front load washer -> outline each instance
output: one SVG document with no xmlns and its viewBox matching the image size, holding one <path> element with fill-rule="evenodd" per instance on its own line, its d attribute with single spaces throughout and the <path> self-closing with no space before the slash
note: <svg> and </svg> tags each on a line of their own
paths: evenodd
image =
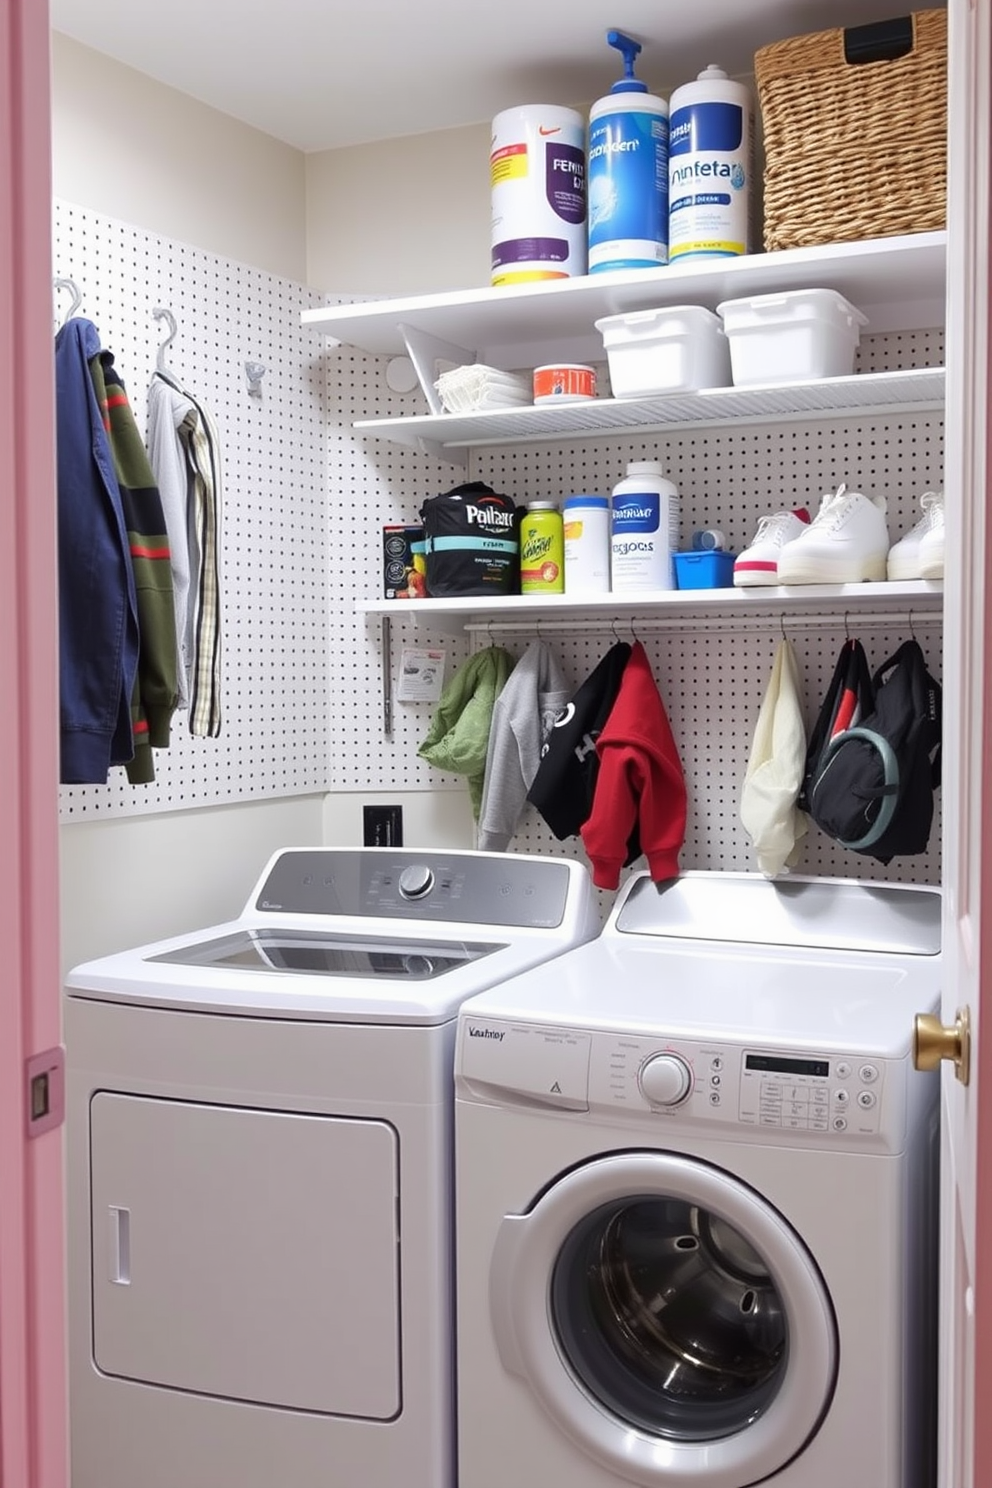
<svg viewBox="0 0 992 1488">
<path fill-rule="evenodd" d="M 68 1075 L 68 1234 L 72 1488 L 451 1488 L 454 1478 L 452 1183 L 453 1049 L 457 1008 L 463 999 L 600 931 L 586 870 L 566 860 L 454 852 L 307 850 L 280 851 L 267 865 L 240 919 L 80 966 L 68 976 L 65 1016 Z"/>
<path fill-rule="evenodd" d="M 528 973 L 462 1004 L 456 1053 L 456 1170 L 460 1488 L 627 1488 L 838 1488 L 930 1488 L 933 1477 L 938 1081 L 911 1067 L 914 1014 L 935 1010 L 939 990 L 940 898 L 936 890 L 834 880 L 769 881 L 750 875 L 692 873 L 659 888 L 643 874 L 631 879 L 600 938 L 561 957 L 550 975 Z"/>
</svg>

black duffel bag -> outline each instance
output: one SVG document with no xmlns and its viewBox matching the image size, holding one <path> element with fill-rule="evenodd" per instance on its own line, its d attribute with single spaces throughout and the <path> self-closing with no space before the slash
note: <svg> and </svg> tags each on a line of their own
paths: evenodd
<svg viewBox="0 0 992 1488">
<path fill-rule="evenodd" d="M 495 596 L 519 593 L 519 545 L 517 508 L 511 498 L 496 492 L 483 482 L 470 482 L 425 500 L 420 512 L 425 534 L 427 591 L 431 597 Z"/>
</svg>

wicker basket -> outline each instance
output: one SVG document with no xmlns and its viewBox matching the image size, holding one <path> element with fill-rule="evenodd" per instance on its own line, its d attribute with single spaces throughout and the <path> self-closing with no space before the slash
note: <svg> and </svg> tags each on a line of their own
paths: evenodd
<svg viewBox="0 0 992 1488">
<path fill-rule="evenodd" d="M 934 9 L 916 12 L 902 23 L 904 53 L 875 60 L 848 61 L 848 54 L 874 57 L 890 49 L 892 25 L 837 29 L 790 39 L 761 48 L 755 55 L 755 74 L 763 127 L 766 158 L 764 181 L 764 242 L 766 251 L 940 229 L 946 222 L 947 11 Z"/>
</svg>

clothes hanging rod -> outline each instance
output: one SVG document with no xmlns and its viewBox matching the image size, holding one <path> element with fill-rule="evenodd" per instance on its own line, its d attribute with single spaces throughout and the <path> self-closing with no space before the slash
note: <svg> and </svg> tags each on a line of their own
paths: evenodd
<svg viewBox="0 0 992 1488">
<path fill-rule="evenodd" d="M 943 616 L 939 610 L 900 610 L 896 611 L 798 612 L 791 614 L 764 613 L 743 617 L 700 617 L 690 622 L 684 617 L 632 619 L 625 617 L 586 619 L 550 619 L 470 621 L 463 626 L 467 635 L 527 635 L 533 638 L 582 634 L 613 634 L 619 641 L 644 634 L 671 631 L 686 633 L 755 632 L 788 634 L 795 631 L 815 629 L 844 630 L 852 636 L 863 630 L 906 626 L 910 632 L 941 625 Z"/>
</svg>

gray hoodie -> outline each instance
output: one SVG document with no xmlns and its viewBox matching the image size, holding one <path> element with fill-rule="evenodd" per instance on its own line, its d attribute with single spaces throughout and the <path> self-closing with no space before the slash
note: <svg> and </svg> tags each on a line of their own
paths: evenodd
<svg viewBox="0 0 992 1488">
<path fill-rule="evenodd" d="M 570 700 L 570 690 L 557 660 L 545 642 L 539 639 L 531 642 L 500 693 L 494 707 L 488 745 L 482 801 L 479 816 L 478 847 L 482 850 L 505 851 L 513 835 L 540 762 L 542 746 L 557 716 Z"/>
</svg>

